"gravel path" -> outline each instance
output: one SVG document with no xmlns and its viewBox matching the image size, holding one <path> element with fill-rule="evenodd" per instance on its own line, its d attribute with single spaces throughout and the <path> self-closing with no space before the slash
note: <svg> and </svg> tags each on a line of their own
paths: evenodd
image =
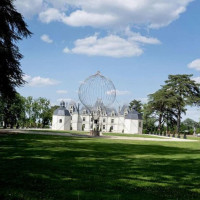
<svg viewBox="0 0 200 200">
<path fill-rule="evenodd" d="M 0 136 L 4 136 L 6 134 L 18 134 L 18 133 L 22 134 L 26 134 L 49 135 L 59 136 L 74 137 L 91 138 L 93 138 L 94 137 L 86 134 L 85 134 L 69 133 L 64 133 L 46 132 L 39 132 L 26 130 L 22 130 L 0 129 Z M 157 136 L 160 138 L 151 138 L 137 137 L 133 137 L 115 136 L 100 136 L 99 139 L 103 138 L 119 140 L 128 140 L 145 141 L 158 141 L 163 142 L 167 141 L 174 142 L 197 142 L 197 140 L 186 139 L 174 138 L 172 137 L 170 138 L 162 136 Z M 162 137 L 164 138 L 161 138 Z"/>
<path fill-rule="evenodd" d="M 176 138 L 158 138 L 160 139 L 156 138 L 151 138 L 135 137 L 131 137 L 115 136 L 107 136 L 105 137 L 110 137 L 112 139 L 128 140 L 133 140 L 148 141 L 166 141 L 175 142 L 173 141 L 178 142 L 196 142 L 197 140 L 184 139 Z"/>
</svg>

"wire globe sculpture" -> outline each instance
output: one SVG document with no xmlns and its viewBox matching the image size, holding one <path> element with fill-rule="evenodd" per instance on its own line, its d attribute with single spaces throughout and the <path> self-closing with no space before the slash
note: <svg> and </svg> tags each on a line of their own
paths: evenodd
<svg viewBox="0 0 200 200">
<path fill-rule="evenodd" d="M 116 96 L 116 90 L 114 85 L 113 82 L 104 76 L 98 71 L 97 73 L 89 77 L 80 85 L 78 94 L 79 96 L 79 98 L 82 104 L 91 112 L 95 106 L 96 102 L 99 102 L 100 105 L 104 107 L 108 107 L 112 104 L 114 103 Z"/>
</svg>

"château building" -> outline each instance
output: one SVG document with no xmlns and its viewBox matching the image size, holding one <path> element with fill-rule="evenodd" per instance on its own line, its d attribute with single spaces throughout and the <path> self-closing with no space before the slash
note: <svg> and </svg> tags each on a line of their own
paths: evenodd
<svg viewBox="0 0 200 200">
<path fill-rule="evenodd" d="M 97 100 L 95 105 L 93 109 L 92 108 L 92 113 L 85 107 L 80 108 L 80 105 L 75 103 L 76 102 L 71 102 L 67 105 L 62 101 L 59 108 L 55 110 L 53 114 L 52 127 L 53 130 L 67 130 L 84 131 L 88 132 L 93 129 L 93 125 L 92 114 L 93 114 L 93 119 L 98 119 L 99 130 L 103 132 L 125 133 L 134 134 L 142 134 L 143 122 L 142 118 L 142 114 L 138 113 L 135 109 L 129 109 L 128 105 L 125 105 L 117 110 L 114 108 L 105 108 L 102 103 L 101 100 Z"/>
</svg>

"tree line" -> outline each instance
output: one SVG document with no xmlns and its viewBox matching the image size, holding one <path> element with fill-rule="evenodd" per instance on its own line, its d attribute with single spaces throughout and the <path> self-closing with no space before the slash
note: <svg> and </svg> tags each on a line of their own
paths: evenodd
<svg viewBox="0 0 200 200">
<path fill-rule="evenodd" d="M 192 78 L 192 75 L 185 74 L 169 75 L 167 80 L 166 80 L 164 85 L 162 85 L 160 89 L 155 92 L 155 93 L 148 95 L 148 101 L 146 104 L 142 104 L 141 101 L 133 100 L 130 104 L 130 109 L 134 105 L 137 111 L 143 113 L 144 127 L 144 133 L 156 132 L 160 134 L 166 134 L 171 133 L 180 135 L 180 133 L 189 129 L 191 130 L 194 127 L 200 128 L 193 120 L 188 119 L 186 124 L 181 123 L 182 115 L 186 113 L 186 106 L 199 106 L 200 100 L 200 84 L 196 83 Z M 190 125 L 187 123 L 190 122 Z"/>
<path fill-rule="evenodd" d="M 53 112 L 57 106 L 51 106 L 50 101 L 45 98 L 39 97 L 41 98 L 34 99 L 34 98 L 30 96 L 26 98 L 22 96 L 18 93 L 16 93 L 14 97 L 15 98 L 4 98 L 0 97 L 0 121 L 1 125 L 5 128 L 9 127 L 12 128 L 16 127 L 17 128 L 25 128 L 23 127 L 32 128 L 43 128 L 47 127 L 51 124 L 52 116 Z"/>
</svg>

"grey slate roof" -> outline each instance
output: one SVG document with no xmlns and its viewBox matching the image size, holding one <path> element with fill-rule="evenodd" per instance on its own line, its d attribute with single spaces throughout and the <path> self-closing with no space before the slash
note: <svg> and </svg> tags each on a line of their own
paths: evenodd
<svg viewBox="0 0 200 200">
<path fill-rule="evenodd" d="M 68 110 L 64 107 L 60 107 L 54 111 L 53 115 L 62 116 L 71 116 Z"/>
<path fill-rule="evenodd" d="M 137 112 L 136 110 L 131 110 L 125 117 L 125 119 L 129 119 L 142 120 L 142 114 Z"/>
<path fill-rule="evenodd" d="M 67 107 L 69 111 L 70 109 L 71 111 L 71 106 L 73 106 L 73 113 L 79 113 L 79 104 L 77 105 L 75 101 L 70 101 Z"/>
<path fill-rule="evenodd" d="M 82 107 L 80 111 L 82 114 L 84 110 L 85 110 L 87 114 L 91 112 L 85 107 Z"/>
<path fill-rule="evenodd" d="M 123 105 L 123 106 L 120 111 L 120 115 L 124 115 L 124 112 L 127 111 L 129 112 L 130 110 L 128 105 Z"/>
<path fill-rule="evenodd" d="M 96 111 L 98 110 L 98 107 L 102 107 L 101 108 L 102 113 L 106 113 L 107 116 L 111 116 L 111 115 L 114 111 L 115 115 L 115 116 L 122 115 L 124 115 L 124 112 L 127 111 L 128 113 L 129 114 L 125 115 L 125 119 L 129 119 L 142 120 L 142 114 L 137 112 L 135 109 L 130 110 L 128 105 L 124 105 L 118 113 L 115 108 L 111 108 L 105 107 L 100 99 L 98 99 L 95 104 L 94 108 L 91 110 Z M 66 108 L 64 102 L 61 102 L 61 104 L 60 108 L 56 109 L 53 114 L 53 115 L 62 116 L 71 116 L 69 112 Z M 79 106 L 77 107 L 75 102 L 71 101 L 69 104 L 69 109 L 72 104 L 73 106 L 73 113 L 78 113 L 79 111 Z M 89 114 L 90 112 L 87 108 L 83 106 L 80 111 L 81 114 L 83 114 L 83 111 L 86 110 L 86 114 Z"/>
</svg>

